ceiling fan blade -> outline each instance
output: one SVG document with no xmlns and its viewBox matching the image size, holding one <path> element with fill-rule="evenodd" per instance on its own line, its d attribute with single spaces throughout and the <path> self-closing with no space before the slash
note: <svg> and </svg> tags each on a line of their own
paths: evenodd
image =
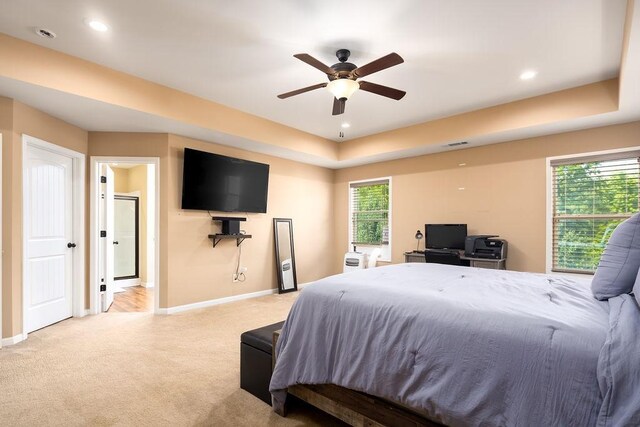
<svg viewBox="0 0 640 427">
<path fill-rule="evenodd" d="M 403 63 L 405 61 L 396 53 L 392 53 L 371 62 L 361 67 L 356 68 L 352 73 L 358 77 L 363 77 L 370 74 L 383 70 L 396 65 Z"/>
<path fill-rule="evenodd" d="M 346 99 L 342 99 L 338 100 L 338 99 L 334 97 L 332 115 L 339 115 L 344 113 L 345 111 Z"/>
<path fill-rule="evenodd" d="M 289 92 L 278 95 L 277 96 L 278 98 L 283 99 L 303 93 L 313 90 L 325 87 L 327 86 L 327 83 L 322 83 L 299 89 Z"/>
<path fill-rule="evenodd" d="M 303 54 L 298 54 L 292 55 L 296 58 L 319 70 L 328 75 L 334 75 L 336 71 L 308 54 L 302 53 Z"/>
<path fill-rule="evenodd" d="M 359 85 L 360 85 L 359 89 L 365 91 L 397 100 L 401 99 L 405 96 L 406 92 L 404 91 L 381 85 L 364 81 L 358 81 Z"/>
</svg>

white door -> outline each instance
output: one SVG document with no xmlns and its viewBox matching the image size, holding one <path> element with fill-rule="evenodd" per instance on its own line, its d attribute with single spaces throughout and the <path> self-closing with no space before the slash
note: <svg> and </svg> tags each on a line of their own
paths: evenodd
<svg viewBox="0 0 640 427">
<path fill-rule="evenodd" d="M 102 198 L 101 223 L 101 230 L 106 231 L 106 237 L 101 237 L 101 243 L 103 265 L 102 274 L 102 284 L 106 285 L 102 293 L 102 311 L 108 311 L 114 300 L 114 246 L 114 204 L 115 200 L 114 193 L 114 175 L 113 170 L 105 163 L 102 167 L 102 176 L 106 178 L 106 182 L 101 183 Z"/>
<path fill-rule="evenodd" d="M 28 145 L 25 151 L 24 195 L 25 221 L 24 225 L 25 241 L 24 301 L 25 315 L 25 332 L 30 332 L 68 318 L 72 317 L 73 263 L 72 251 L 76 243 L 73 239 L 72 222 L 73 195 L 72 191 L 73 163 L 72 158 Z"/>
</svg>

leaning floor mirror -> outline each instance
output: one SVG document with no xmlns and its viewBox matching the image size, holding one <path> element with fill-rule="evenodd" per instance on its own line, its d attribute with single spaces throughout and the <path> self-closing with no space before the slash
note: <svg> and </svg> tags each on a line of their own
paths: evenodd
<svg viewBox="0 0 640 427">
<path fill-rule="evenodd" d="M 274 227 L 275 255 L 279 294 L 297 290 L 297 283 L 294 248 L 293 235 L 292 219 L 278 218 L 273 218 Z"/>
</svg>

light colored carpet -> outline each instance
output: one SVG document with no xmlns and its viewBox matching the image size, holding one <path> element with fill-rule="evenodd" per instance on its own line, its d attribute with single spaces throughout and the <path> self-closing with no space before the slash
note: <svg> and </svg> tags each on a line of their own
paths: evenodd
<svg viewBox="0 0 640 427">
<path fill-rule="evenodd" d="M 263 402 L 239 388 L 240 336 L 242 332 L 285 319 L 297 293 L 262 297 L 168 316 L 156 316 L 146 313 L 109 313 L 64 321 L 30 334 L 27 341 L 0 350 L 0 425 L 32 425 L 153 426 L 273 426 L 338 425 L 336 420 L 308 406 L 295 406 L 287 418 L 280 418 Z"/>
</svg>

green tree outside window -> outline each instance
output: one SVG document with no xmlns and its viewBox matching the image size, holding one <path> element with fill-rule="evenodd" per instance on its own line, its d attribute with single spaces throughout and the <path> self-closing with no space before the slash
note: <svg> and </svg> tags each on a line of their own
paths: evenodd
<svg viewBox="0 0 640 427">
<path fill-rule="evenodd" d="M 388 244 L 389 193 L 389 183 L 381 183 L 379 184 L 363 185 L 351 186 L 352 219 L 352 244 L 375 245 Z"/>
<path fill-rule="evenodd" d="M 612 232 L 618 224 L 638 211 L 639 187 L 639 167 L 637 157 L 610 161 L 597 161 L 584 163 L 554 166 L 553 171 L 554 182 L 553 239 L 553 271 L 592 272 L 596 269 L 603 251 Z"/>
</svg>

